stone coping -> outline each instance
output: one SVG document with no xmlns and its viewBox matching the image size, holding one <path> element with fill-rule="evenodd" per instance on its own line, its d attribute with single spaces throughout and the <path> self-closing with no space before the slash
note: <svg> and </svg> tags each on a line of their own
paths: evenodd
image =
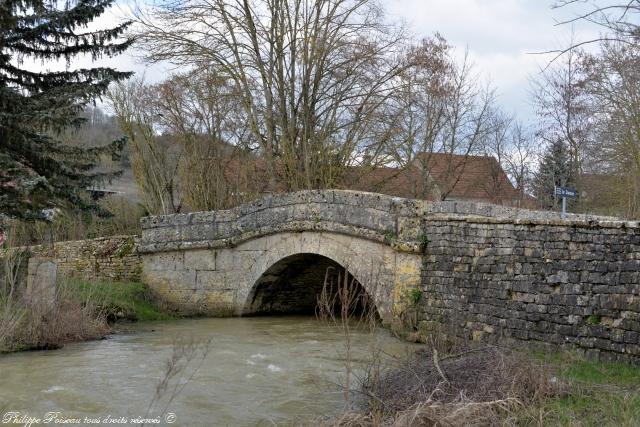
<svg viewBox="0 0 640 427">
<path fill-rule="evenodd" d="M 427 221 L 434 222 L 461 222 L 483 224 L 502 224 L 563 227 L 586 228 L 628 229 L 640 229 L 640 221 L 580 219 L 570 219 L 566 220 L 558 219 L 541 219 L 513 218 L 502 218 L 475 216 L 443 215 L 427 217 Z"/>
<path fill-rule="evenodd" d="M 337 204 L 375 210 L 395 216 L 421 218 L 432 220 L 454 220 L 461 216 L 483 218 L 488 222 L 488 218 L 494 218 L 499 223 L 554 225 L 571 225 L 587 227 L 624 228 L 638 228 L 638 222 L 620 220 L 610 217 L 576 214 L 568 214 L 568 219 L 562 220 L 558 212 L 536 211 L 477 202 L 451 201 L 435 202 L 389 196 L 380 194 L 347 190 L 311 190 L 300 192 L 268 195 L 254 201 L 226 210 L 146 217 L 141 219 L 141 225 L 143 229 L 181 226 L 195 224 L 236 221 L 248 215 L 276 208 L 304 204 Z M 466 220 L 476 222 L 482 220 Z"/>
<path fill-rule="evenodd" d="M 24 251 L 36 254 L 42 254 L 51 252 L 59 248 L 63 248 L 83 245 L 98 244 L 102 242 L 132 239 L 135 245 L 137 245 L 141 237 L 137 235 L 124 235 L 120 234 L 111 236 L 97 237 L 88 239 L 72 240 L 64 240 L 53 242 L 53 244 L 49 243 L 43 243 L 35 245 L 23 246 L 16 246 L 7 249 L 11 251 Z"/>
<path fill-rule="evenodd" d="M 508 226 L 572 227 L 578 229 L 614 229 L 637 230 L 640 226 L 637 221 L 615 221 L 604 217 L 574 216 L 566 220 L 559 219 L 556 213 L 532 211 L 479 203 L 463 202 L 432 202 L 399 198 L 372 193 L 336 190 L 308 191 L 269 196 L 229 210 L 150 217 L 142 219 L 143 233 L 137 247 L 138 253 L 143 253 L 233 247 L 252 239 L 284 232 L 320 232 L 341 234 L 386 244 L 401 252 L 420 253 L 429 237 L 424 235 L 424 224 L 448 223 L 489 224 Z"/>
</svg>

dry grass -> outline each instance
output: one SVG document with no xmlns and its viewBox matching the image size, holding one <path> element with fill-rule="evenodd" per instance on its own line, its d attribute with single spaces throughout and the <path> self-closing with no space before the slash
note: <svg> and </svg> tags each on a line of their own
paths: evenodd
<svg viewBox="0 0 640 427">
<path fill-rule="evenodd" d="M 60 211 L 51 222 L 39 221 L 34 222 L 30 221 L 15 220 L 11 221 L 9 236 L 13 235 L 12 242 L 8 243 L 9 247 L 45 244 L 51 244 L 55 242 L 90 239 L 118 235 L 141 235 L 140 218 L 146 215 L 144 208 L 138 204 L 123 197 L 115 196 L 110 196 L 100 200 L 99 205 L 106 216 L 72 211 Z"/>
<path fill-rule="evenodd" d="M 544 363 L 492 346 L 470 348 L 435 334 L 429 340 L 428 350 L 424 348 L 401 357 L 384 356 L 379 352 L 359 378 L 350 358 L 350 321 L 367 320 L 373 317 L 367 303 L 359 300 L 362 296 L 350 275 L 345 271 L 337 271 L 334 278 L 327 270 L 323 291 L 318 300 L 319 317 L 339 326 L 344 332 L 346 352 L 344 393 L 347 412 L 339 417 L 329 420 L 316 421 L 311 425 L 336 426 L 473 426 L 504 424 L 511 414 L 528 405 L 536 406 L 547 398 L 563 393 L 563 387 Z"/>
<path fill-rule="evenodd" d="M 419 350 L 402 360 L 397 360 L 394 366 L 378 376 L 368 377 L 363 386 L 365 393 L 370 396 L 369 409 L 386 414 L 392 414 L 429 401 L 445 404 L 456 404 L 462 402 L 489 402 L 516 399 L 524 403 L 547 396 L 558 388 L 550 382 L 552 376 L 541 362 L 534 362 L 519 355 L 491 346 L 464 350 L 445 356 L 440 356 L 436 350 Z"/>
<path fill-rule="evenodd" d="M 545 399 L 563 394 L 565 386 L 555 380 L 550 370 L 541 362 L 494 347 L 484 347 L 471 349 L 463 349 L 441 357 L 437 350 L 419 350 L 400 358 L 394 357 L 381 364 L 387 367 L 382 371 L 375 366 L 368 370 L 363 380 L 361 393 L 365 398 L 363 410 L 359 412 L 349 412 L 335 419 L 316 423 L 325 426 L 398 426 L 486 426 L 503 424 L 524 406 L 536 406 Z"/>
<path fill-rule="evenodd" d="M 362 414 L 354 413 L 346 414 L 327 425 L 334 426 L 364 427 L 381 426 L 405 427 L 424 426 L 455 427 L 464 426 L 492 426 L 501 424 L 501 413 L 509 411 L 520 403 L 515 399 L 504 399 L 487 402 L 458 402 L 446 404 L 431 400 L 419 403 L 408 409 L 397 413 L 392 417 L 386 419 L 375 413 Z"/>
<path fill-rule="evenodd" d="M 70 292 L 66 286 L 62 285 L 57 290 L 55 296 L 48 298 L 39 298 L 7 300 L 0 305 L 0 352 L 59 348 L 65 344 L 71 342 L 101 338 L 110 332 L 105 316 L 87 301 L 82 301 Z"/>
<path fill-rule="evenodd" d="M 352 275 L 348 272 L 348 268 L 336 269 L 329 267 L 326 271 L 322 290 L 317 300 L 316 316 L 329 324 L 335 326 L 342 332 L 344 348 L 344 361 L 345 365 L 343 391 L 345 407 L 352 407 L 352 380 L 354 367 L 352 349 L 352 328 L 369 327 L 372 333 L 377 325 L 377 312 L 372 299 Z M 369 283 L 377 283 L 376 280 Z"/>
</svg>

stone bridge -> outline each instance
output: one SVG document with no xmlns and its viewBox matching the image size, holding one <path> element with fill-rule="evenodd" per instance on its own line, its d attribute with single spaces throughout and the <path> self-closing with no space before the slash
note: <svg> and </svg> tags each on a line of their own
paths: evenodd
<svg viewBox="0 0 640 427">
<path fill-rule="evenodd" d="M 421 242 L 423 203 L 368 193 L 334 191 L 297 193 L 268 197 L 232 210 L 146 218 L 143 222 L 143 235 L 138 251 L 143 253 L 144 279 L 169 301 L 183 311 L 212 315 L 237 315 L 261 313 L 290 313 L 313 312 L 328 268 L 346 269 L 373 299 L 382 319 L 391 320 L 396 305 L 401 303 L 403 294 L 420 286 L 422 263 Z"/>
<path fill-rule="evenodd" d="M 349 191 L 327 190 L 275 195 L 229 210 L 144 218 L 137 250 L 143 261 L 143 280 L 161 297 L 182 313 L 220 316 L 271 313 L 312 313 L 328 273 L 347 269 L 359 291 L 372 299 L 383 322 L 399 322 L 416 333 L 439 331 L 458 338 L 516 344 L 526 342 L 536 347 L 569 345 L 610 359 L 640 360 L 640 228 L 638 223 L 575 215 L 561 221 L 555 213 L 529 211 L 484 204 L 409 200 L 376 194 Z M 405 313 L 412 312 L 412 321 L 407 323 Z"/>
</svg>

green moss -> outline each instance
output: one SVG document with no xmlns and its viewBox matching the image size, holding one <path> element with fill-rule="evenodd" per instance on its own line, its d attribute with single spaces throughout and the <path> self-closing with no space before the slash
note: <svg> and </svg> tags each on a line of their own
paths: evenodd
<svg viewBox="0 0 640 427">
<path fill-rule="evenodd" d="M 123 319 L 138 321 L 163 320 L 173 317 L 163 312 L 155 306 L 148 288 L 145 284 L 134 282 L 90 282 L 74 280 L 66 283 L 68 290 L 77 298 L 88 304 L 92 304 L 112 321 Z"/>
<path fill-rule="evenodd" d="M 114 257 L 115 256 L 119 258 L 122 258 L 132 253 L 135 246 L 134 238 L 130 237 L 129 237 L 118 247 L 114 253 Z"/>
<path fill-rule="evenodd" d="M 412 288 L 408 293 L 408 298 L 410 302 L 413 306 L 416 306 L 420 301 L 422 297 L 422 293 L 420 289 L 416 288 Z"/>
<path fill-rule="evenodd" d="M 386 231 L 384 234 L 384 239 L 386 243 L 392 245 L 396 243 L 398 239 L 398 237 L 394 232 L 390 231 Z"/>
<path fill-rule="evenodd" d="M 586 320 L 586 323 L 589 325 L 594 326 L 600 324 L 601 321 L 601 317 L 597 315 L 593 314 L 589 316 L 588 316 Z"/>
<path fill-rule="evenodd" d="M 422 234 L 419 236 L 420 248 L 421 252 L 424 253 L 425 253 L 430 242 L 429 238 L 426 234 Z"/>
</svg>

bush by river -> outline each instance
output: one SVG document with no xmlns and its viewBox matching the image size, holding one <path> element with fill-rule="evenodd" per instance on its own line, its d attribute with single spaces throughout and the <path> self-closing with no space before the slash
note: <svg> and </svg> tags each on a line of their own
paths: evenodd
<svg viewBox="0 0 640 427">
<path fill-rule="evenodd" d="M 70 280 L 58 284 L 55 294 L 48 298 L 27 299 L 22 297 L 6 298 L 0 302 L 0 352 L 59 348 L 70 342 L 103 338 L 111 332 L 113 323 L 122 320 L 136 321 L 161 320 L 172 318 L 156 305 L 146 285 L 139 283 L 125 283 L 93 282 Z"/>
</svg>

